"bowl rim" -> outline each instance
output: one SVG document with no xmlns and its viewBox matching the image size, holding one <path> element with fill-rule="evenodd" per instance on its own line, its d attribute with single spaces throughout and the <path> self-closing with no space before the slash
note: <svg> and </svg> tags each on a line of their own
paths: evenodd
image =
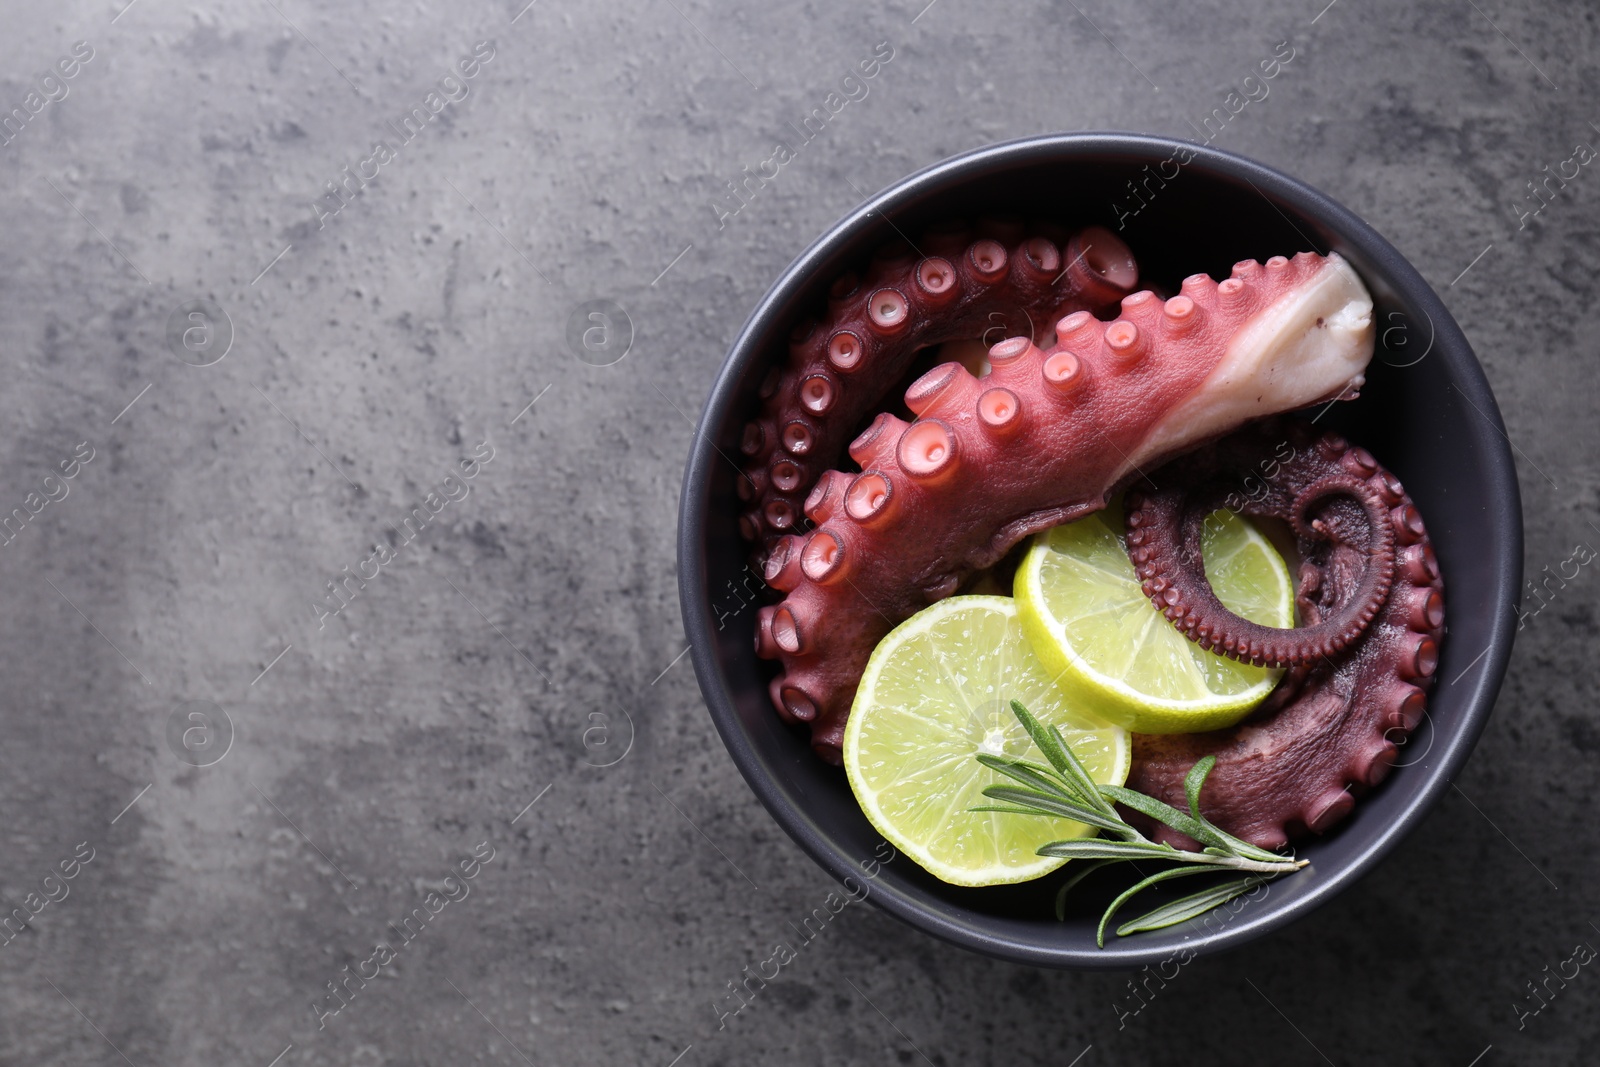
<svg viewBox="0 0 1600 1067">
<path fill-rule="evenodd" d="M 943 159 L 893 183 L 861 203 L 810 244 L 771 284 L 730 346 L 698 419 L 680 495 L 678 526 L 679 602 L 695 672 L 712 721 L 739 771 L 768 812 L 800 847 L 838 881 L 859 872 L 855 863 L 781 786 L 759 758 L 733 704 L 718 659 L 707 580 L 705 528 L 713 464 L 724 460 L 712 436 L 736 397 L 747 364 L 762 355 L 764 337 L 788 324 L 777 319 L 782 305 L 827 261 L 907 204 L 946 184 L 1010 165 L 1044 162 L 1068 163 L 1075 157 L 1119 154 L 1164 159 L 1180 151 L 1191 153 L 1187 165 L 1254 184 L 1266 199 L 1294 205 L 1376 263 L 1393 289 L 1432 320 L 1439 356 L 1450 361 L 1452 385 L 1479 409 L 1499 436 L 1488 452 L 1486 498 L 1506 504 L 1493 509 L 1489 521 L 1504 549 L 1491 563 L 1493 603 L 1511 606 L 1522 583 L 1523 534 L 1519 486 L 1510 441 L 1481 363 L 1435 290 L 1397 249 L 1358 216 L 1317 189 L 1258 161 L 1186 140 L 1123 131 L 1043 134 L 987 145 Z M 1436 804 L 1469 757 L 1490 716 L 1512 651 L 1514 611 L 1495 611 L 1486 650 L 1452 686 L 1466 682 L 1460 717 L 1448 733 L 1438 728 L 1422 788 L 1354 859 L 1329 871 L 1285 908 L 1243 910 L 1219 930 L 1195 931 L 1183 944 L 1198 955 L 1239 947 L 1302 918 L 1337 896 L 1381 862 Z M 973 913 L 958 904 L 933 905 L 892 885 L 878 883 L 869 897 L 891 915 L 939 938 L 986 955 L 1029 965 L 1079 969 L 1130 969 L 1171 956 L 1171 945 L 1146 948 L 1119 938 L 1102 949 L 1043 944 L 999 935 L 962 918 Z"/>
</svg>

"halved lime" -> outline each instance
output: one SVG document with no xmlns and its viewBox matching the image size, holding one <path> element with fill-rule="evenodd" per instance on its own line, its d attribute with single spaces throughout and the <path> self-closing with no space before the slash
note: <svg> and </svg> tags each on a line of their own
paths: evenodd
<svg viewBox="0 0 1600 1067">
<path fill-rule="evenodd" d="M 966 886 L 996 885 L 1038 878 L 1066 861 L 1035 854 L 1044 843 L 1090 835 L 1089 827 L 1066 819 L 969 810 L 993 802 L 981 794 L 987 785 L 1016 783 L 977 762 L 979 752 L 1046 762 L 1010 709 L 1010 700 L 1020 701 L 1042 723 L 1055 725 L 1096 782 L 1122 785 L 1129 770 L 1131 747 L 1127 732 L 1083 712 L 1055 683 L 1028 646 L 1013 599 L 1001 596 L 957 596 L 935 603 L 899 625 L 878 644 L 865 669 L 845 732 L 842 756 L 852 790 L 872 825 L 893 845 L 943 881 Z"/>
<path fill-rule="evenodd" d="M 1269 694 L 1283 671 L 1247 665 L 1205 650 L 1179 632 L 1145 597 L 1124 545 L 1121 502 L 1100 512 L 1036 535 L 1015 577 L 1014 590 L 1022 623 L 1036 654 L 1055 678 L 1094 713 L 1138 733 L 1161 734 L 1216 730 L 1236 723 Z M 1201 548 L 1207 577 L 1219 600 L 1234 613 L 1268 627 L 1292 627 L 1295 595 L 1286 564 L 1264 535 L 1232 511 L 1218 510 L 1206 520 Z"/>
</svg>

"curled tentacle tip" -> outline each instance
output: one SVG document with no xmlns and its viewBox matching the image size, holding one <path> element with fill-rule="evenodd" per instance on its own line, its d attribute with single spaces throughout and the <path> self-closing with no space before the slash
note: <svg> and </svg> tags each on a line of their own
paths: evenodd
<svg viewBox="0 0 1600 1067">
<path fill-rule="evenodd" d="M 1231 781 L 1237 796 L 1218 785 L 1216 824 L 1255 842 L 1262 823 L 1276 821 L 1294 832 L 1324 832 L 1347 815 L 1360 791 L 1379 784 L 1394 765 L 1397 747 L 1426 714 L 1426 692 L 1436 681 L 1445 614 L 1436 560 L 1419 518 L 1398 482 L 1364 451 L 1298 421 L 1264 423 L 1179 460 L 1151 476 L 1164 488 L 1125 496 L 1125 542 L 1143 593 L 1195 644 L 1244 662 L 1290 669 L 1267 714 L 1218 735 L 1219 740 L 1185 742 L 1196 755 L 1218 754 L 1217 782 Z M 1235 617 L 1219 603 L 1188 554 L 1198 549 L 1199 524 L 1241 470 L 1266 472 L 1265 457 L 1273 457 L 1266 490 L 1252 510 L 1290 520 L 1302 559 L 1295 596 L 1304 622 L 1295 630 L 1271 630 Z M 1167 760 L 1138 771 L 1141 792 L 1178 789 L 1183 769 Z M 1293 756 L 1293 775 L 1269 782 L 1254 772 L 1263 742 Z M 1330 497 L 1359 504 L 1367 522 L 1353 523 L 1348 506 L 1321 506 Z M 1365 567 L 1348 576 L 1342 571 L 1351 550 L 1365 558 Z M 1296 451 L 1286 460 L 1276 451 L 1287 441 Z"/>
</svg>

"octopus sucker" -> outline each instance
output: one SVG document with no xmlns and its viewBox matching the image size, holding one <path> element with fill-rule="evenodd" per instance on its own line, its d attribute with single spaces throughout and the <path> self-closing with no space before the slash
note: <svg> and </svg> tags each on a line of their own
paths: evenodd
<svg viewBox="0 0 1600 1067">
<path fill-rule="evenodd" d="M 1136 572 L 1159 611 L 1184 608 L 1186 634 L 1220 654 L 1293 668 L 1290 677 L 1256 714 L 1231 729 L 1189 735 L 1136 736 L 1130 787 L 1182 806 L 1184 774 L 1202 757 L 1218 757 L 1202 801 L 1202 812 L 1233 835 L 1272 848 L 1305 832 L 1324 833 L 1348 814 L 1360 792 L 1381 782 L 1393 764 L 1397 745 L 1420 722 L 1435 674 L 1444 623 L 1443 585 L 1421 519 L 1398 480 L 1367 453 L 1297 420 L 1265 420 L 1163 467 L 1152 475 L 1162 489 L 1129 495 L 1125 522 L 1151 550 L 1132 557 Z M 1288 520 L 1303 564 L 1297 599 L 1302 625 L 1290 631 L 1261 627 L 1222 608 L 1205 579 L 1198 541 L 1206 515 L 1223 501 L 1228 480 L 1263 470 L 1257 491 L 1237 505 L 1244 514 Z M 1194 843 L 1164 827 L 1156 831 L 1174 845 L 1194 847 Z"/>
<path fill-rule="evenodd" d="M 1112 309 L 1137 283 L 1137 266 L 1127 246 L 1111 232 L 1094 226 L 1072 236 L 1048 226 L 1028 227 L 1018 220 L 988 219 L 973 229 L 945 229 L 924 235 L 917 250 L 904 241 L 887 247 L 858 273 L 843 274 L 830 287 L 823 317 L 799 324 L 791 334 L 789 359 L 762 384 L 760 413 L 743 429 L 739 448 L 746 458 L 739 492 L 749 507 L 741 521 L 742 534 L 755 544 L 758 563 L 799 522 L 805 499 L 822 473 L 842 461 L 850 437 L 863 419 L 877 410 L 908 371 L 919 349 L 980 337 L 1000 324 L 1033 323 L 1037 340 L 1045 340 L 1059 318 L 1076 311 L 1091 319 Z"/>
<path fill-rule="evenodd" d="M 769 468 L 767 491 L 752 514 L 786 520 L 755 530 L 776 558 L 785 599 L 758 614 L 757 652 L 782 664 L 770 690 L 780 717 L 810 723 L 814 751 L 835 763 L 858 680 L 872 649 L 891 628 L 999 559 L 1025 536 L 1102 508 L 1121 486 L 1167 460 L 1263 418 L 1357 391 L 1374 345 L 1371 298 L 1342 257 L 1305 254 L 1261 264 L 1240 264 L 1224 282 L 1193 276 L 1170 301 L 1149 293 L 1122 294 L 1117 318 L 1107 324 L 1082 307 L 1060 317 L 1051 347 L 1039 348 L 1040 337 L 1009 338 L 989 349 L 990 372 L 979 379 L 959 363 L 938 367 L 917 382 L 906 399 L 915 421 L 882 413 L 848 448 L 863 471 L 800 544 L 780 538 L 825 468 L 795 478 L 793 456 L 772 460 L 778 425 L 771 403 L 763 409 L 760 464 Z M 854 417 L 817 423 L 806 459 L 838 454 L 851 427 L 883 397 L 862 400 L 845 387 L 835 402 L 837 414 L 850 394 Z M 783 377 L 798 384 L 824 356 L 820 329 Z M 954 266 L 963 283 L 999 253 L 979 240 Z M 807 550 L 829 557 L 829 570 L 814 580 L 804 566 Z M 965 336 L 914 322 L 901 337 Z M 1028 254 L 1020 238 L 1002 246 L 1011 261 Z M 852 283 L 851 292 L 873 293 L 885 285 L 877 279 Z M 1210 635 L 1210 622 L 1183 619 L 1189 632 Z M 1420 646 L 1411 650 L 1414 668 L 1425 666 L 1430 653 Z M 793 391 L 781 384 L 773 399 L 789 405 Z M 829 474 L 825 503 L 841 483 Z M 874 360 L 863 356 L 856 374 L 867 374 Z M 1372 492 L 1381 496 L 1389 484 L 1378 477 Z M 1405 523 L 1390 523 L 1399 544 Z M 809 548 L 825 535 L 834 547 Z M 1325 819 L 1334 807 L 1304 814 Z"/>
</svg>

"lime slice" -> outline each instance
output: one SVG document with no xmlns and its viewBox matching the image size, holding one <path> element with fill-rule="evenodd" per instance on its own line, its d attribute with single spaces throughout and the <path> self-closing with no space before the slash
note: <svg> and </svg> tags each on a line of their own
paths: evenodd
<svg viewBox="0 0 1600 1067">
<path fill-rule="evenodd" d="M 1146 598 L 1124 547 L 1121 502 L 1101 512 L 1036 535 L 1016 575 L 1014 589 L 1023 626 L 1041 662 L 1091 712 L 1140 734 L 1187 733 L 1223 728 L 1236 723 L 1267 696 L 1283 673 L 1278 669 L 1249 666 L 1205 650 L 1181 634 Z M 1293 588 L 1285 561 L 1254 526 L 1231 511 L 1219 510 L 1208 518 L 1201 541 L 1206 574 L 1219 600 L 1234 613 L 1266 626 L 1285 628 L 1293 626 Z"/>
<path fill-rule="evenodd" d="M 1131 748 L 1127 732 L 1083 713 L 1054 682 L 1029 647 L 1013 599 L 1001 596 L 957 596 L 940 601 L 902 623 L 878 644 L 865 669 L 844 735 L 843 760 L 853 792 L 872 825 L 892 844 L 941 880 L 962 886 L 986 886 L 1034 879 L 1061 866 L 1064 860 L 1035 854 L 1045 843 L 1091 835 L 1091 829 L 1072 820 L 969 810 L 994 801 L 981 794 L 988 785 L 1016 783 L 976 761 L 979 752 L 1046 762 L 1009 707 L 1017 699 L 1042 723 L 1055 724 L 1095 782 L 1121 785 L 1129 772 Z"/>
</svg>

